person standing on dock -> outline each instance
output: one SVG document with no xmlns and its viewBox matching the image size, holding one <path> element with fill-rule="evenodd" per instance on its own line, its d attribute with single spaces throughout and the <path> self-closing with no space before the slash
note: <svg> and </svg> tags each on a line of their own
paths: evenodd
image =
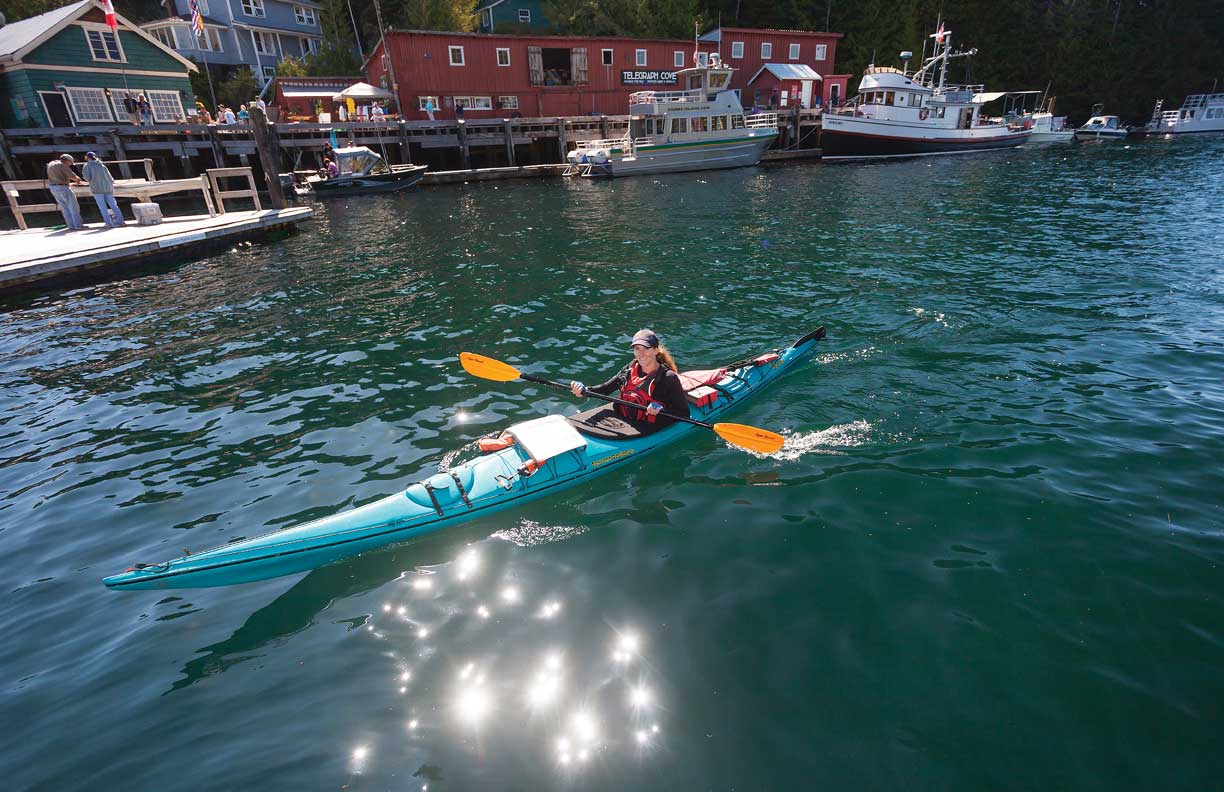
<svg viewBox="0 0 1224 792">
<path fill-rule="evenodd" d="M 49 188 L 69 230 L 84 230 L 78 201 L 70 186 L 83 183 L 72 169 L 73 157 L 68 154 L 63 154 L 55 161 L 47 163 L 47 180 Z"/>
<path fill-rule="evenodd" d="M 83 175 L 98 206 L 103 219 L 107 226 L 112 228 L 124 226 L 124 218 L 114 196 L 114 180 L 107 168 L 97 157 L 96 153 L 91 151 L 86 154 L 86 163 L 83 169 Z"/>
<path fill-rule="evenodd" d="M 151 103 L 143 92 L 138 95 L 137 101 L 140 117 L 141 125 L 152 125 L 153 121 Z"/>
<path fill-rule="evenodd" d="M 433 102 L 432 97 L 426 98 L 425 107 L 425 111 L 430 121 L 434 121 L 435 119 L 434 115 L 435 109 Z"/>
</svg>

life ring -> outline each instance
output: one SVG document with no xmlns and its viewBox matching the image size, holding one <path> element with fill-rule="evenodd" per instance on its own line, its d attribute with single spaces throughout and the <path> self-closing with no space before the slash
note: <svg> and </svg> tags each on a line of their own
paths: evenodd
<svg viewBox="0 0 1224 792">
<path fill-rule="evenodd" d="M 927 108 L 922 108 L 919 112 L 919 120 L 923 121 L 927 120 L 929 116 L 929 112 Z"/>
</svg>

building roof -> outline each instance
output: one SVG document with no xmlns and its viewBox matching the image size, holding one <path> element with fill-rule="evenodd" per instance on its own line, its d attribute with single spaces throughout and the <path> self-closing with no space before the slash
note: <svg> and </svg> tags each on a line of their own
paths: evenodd
<svg viewBox="0 0 1224 792">
<path fill-rule="evenodd" d="M 745 84 L 752 84 L 763 72 L 767 71 L 780 80 L 823 80 L 821 76 L 810 67 L 805 64 L 789 64 L 767 63 L 760 68 Z"/>
<path fill-rule="evenodd" d="M 65 27 L 94 8 L 104 10 L 102 4 L 96 0 L 79 0 L 79 1 L 34 17 L 12 23 L 0 29 L 0 62 L 18 62 L 27 54 L 40 46 Z M 189 71 L 198 71 L 198 66 L 166 46 L 120 14 L 116 13 L 116 20 L 121 27 L 137 35 L 179 62 Z"/>
<path fill-rule="evenodd" d="M 816 36 L 838 38 L 843 38 L 845 34 L 825 31 L 813 31 L 778 29 L 764 29 L 723 27 L 714 29 L 699 37 L 703 41 L 721 41 L 721 33 L 758 34 Z"/>
<path fill-rule="evenodd" d="M 75 13 L 90 4 L 92 0 L 78 0 L 80 1 L 36 16 L 10 23 L 0 29 L 0 60 L 7 60 L 36 40 L 44 33 L 52 29 L 58 29 L 61 23 L 73 18 Z"/>
</svg>

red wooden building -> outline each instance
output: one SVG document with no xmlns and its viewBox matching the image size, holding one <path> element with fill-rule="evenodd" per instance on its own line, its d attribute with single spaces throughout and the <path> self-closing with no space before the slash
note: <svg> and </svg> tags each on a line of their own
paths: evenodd
<svg viewBox="0 0 1224 792">
<path fill-rule="evenodd" d="M 724 63 L 736 69 L 731 82 L 745 106 L 782 106 L 782 89 L 787 91 L 786 107 L 794 106 L 791 90 L 761 83 L 748 90 L 748 82 L 767 63 L 805 65 L 817 74 L 808 95 L 798 95 L 800 105 L 828 104 L 831 95 L 844 98 L 849 75 L 832 74 L 839 33 L 722 28 L 697 40 L 505 35 L 420 31 L 389 31 L 365 63 L 367 82 L 396 92 L 405 119 L 424 120 L 431 104 L 436 118 L 455 118 L 457 105 L 466 117 L 547 117 L 627 113 L 629 95 L 646 87 L 664 90 L 677 85 L 675 71 L 711 54 L 718 51 Z"/>
</svg>

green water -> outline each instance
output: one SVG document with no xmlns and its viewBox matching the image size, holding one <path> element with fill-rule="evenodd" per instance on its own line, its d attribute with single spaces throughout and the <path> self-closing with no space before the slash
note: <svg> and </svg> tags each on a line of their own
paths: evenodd
<svg viewBox="0 0 1224 792">
<path fill-rule="evenodd" d="M 324 204 L 297 236 L 128 279 L 9 300 L 0 316 L 0 628 L 0 719 L 9 727 L 0 770 L 12 789 L 932 789 L 1218 789 L 1224 765 L 1217 743 L 1224 728 L 1224 512 L 1224 230 L 1224 142 L 1201 140 L 1030 148 L 1004 153 L 860 165 L 796 165 L 607 182 L 551 181 L 471 185 Z M 624 471 L 517 510 L 299 576 L 226 589 L 117 593 L 100 586 L 103 575 L 364 504 L 434 472 L 444 453 L 504 424 L 577 406 L 558 392 L 470 379 L 457 364 L 459 350 L 479 351 L 552 379 L 599 380 L 625 361 L 631 332 L 653 326 L 685 368 L 701 368 L 795 338 L 822 323 L 830 335 L 816 359 L 728 418 L 786 433 L 786 448 L 764 459 L 696 434 Z"/>
</svg>

